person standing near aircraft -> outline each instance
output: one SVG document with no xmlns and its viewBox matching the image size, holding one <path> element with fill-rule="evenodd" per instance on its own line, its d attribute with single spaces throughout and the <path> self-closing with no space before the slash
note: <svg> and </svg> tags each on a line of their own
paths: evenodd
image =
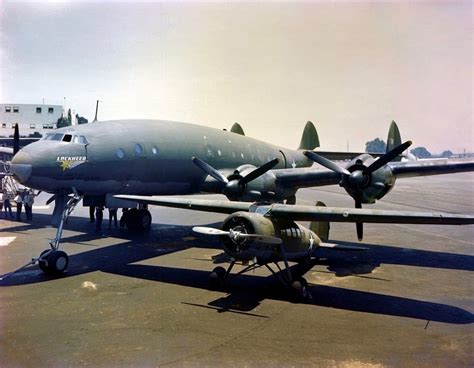
<svg viewBox="0 0 474 368">
<path fill-rule="evenodd" d="M 120 227 L 121 229 L 125 228 L 125 224 L 127 223 L 127 217 L 129 209 L 127 208 L 122 208 L 122 215 L 120 221 Z"/>
<path fill-rule="evenodd" d="M 21 221 L 21 214 L 24 201 L 25 193 L 25 191 L 17 191 L 17 195 L 15 196 L 14 200 L 16 204 L 16 219 L 17 221 Z"/>
<path fill-rule="evenodd" d="M 102 229 L 101 226 L 102 226 L 103 214 L 103 207 L 101 206 L 97 206 L 95 210 L 96 224 L 96 230 L 98 231 Z"/>
<path fill-rule="evenodd" d="M 10 194 L 6 191 L 2 193 L 1 196 L 3 196 L 3 201 L 4 217 L 5 219 L 8 217 L 7 213 L 8 213 L 10 218 L 13 218 L 12 208 L 11 207 Z"/>
<path fill-rule="evenodd" d="M 31 190 L 27 192 L 24 198 L 24 202 L 25 208 L 26 217 L 27 221 L 32 221 L 32 209 L 34 202 L 34 195 L 35 197 L 33 190 Z"/>
<path fill-rule="evenodd" d="M 108 209 L 109 213 L 109 229 L 111 229 L 112 221 L 113 219 L 116 230 L 118 226 L 117 215 L 117 208 L 110 208 Z"/>
<path fill-rule="evenodd" d="M 95 211 L 95 207 L 93 206 L 89 206 L 90 223 L 94 223 L 95 221 L 95 217 L 94 213 Z"/>
</svg>

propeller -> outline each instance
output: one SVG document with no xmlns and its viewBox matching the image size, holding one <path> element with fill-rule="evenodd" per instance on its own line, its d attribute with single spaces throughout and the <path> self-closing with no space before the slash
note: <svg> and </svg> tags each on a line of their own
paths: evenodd
<svg viewBox="0 0 474 368">
<path fill-rule="evenodd" d="M 363 223 L 361 222 L 356 222 L 356 231 L 359 242 L 363 240 Z M 356 198 L 355 203 L 355 208 L 360 209 L 362 209 L 362 204 L 360 200 Z"/>
<path fill-rule="evenodd" d="M 14 132 L 13 149 L 13 155 L 15 155 L 19 150 L 20 143 L 19 128 L 18 124 L 15 124 Z"/>
<path fill-rule="evenodd" d="M 270 236 L 257 234 L 249 234 L 231 229 L 229 231 L 225 231 L 213 228 L 207 227 L 194 227 L 191 229 L 195 232 L 208 235 L 221 236 L 229 236 L 233 240 L 237 242 L 241 239 L 251 238 L 255 241 L 268 244 L 273 244 L 277 245 L 282 243 L 282 239 L 277 237 Z"/>
<path fill-rule="evenodd" d="M 412 141 L 406 141 L 406 142 L 396 147 L 379 158 L 367 167 L 361 164 L 357 164 L 353 166 L 351 171 L 338 165 L 332 161 L 323 157 L 312 151 L 305 151 L 304 154 L 311 160 L 337 173 L 342 175 L 341 186 L 343 186 L 350 189 L 355 194 L 351 194 L 355 200 L 355 208 L 362 208 L 362 191 L 370 184 L 372 173 L 381 168 L 397 157 L 411 145 Z M 356 226 L 357 236 L 359 240 L 363 240 L 363 223 L 357 221 Z"/>
<path fill-rule="evenodd" d="M 228 178 L 210 165 L 197 157 L 193 157 L 192 160 L 198 167 L 218 181 L 225 185 L 223 193 L 231 197 L 235 198 L 243 193 L 246 185 L 250 182 L 261 176 L 270 170 L 279 163 L 278 157 L 255 169 L 244 176 L 241 176 L 237 171 Z"/>
<path fill-rule="evenodd" d="M 369 174 L 377 170 L 388 163 L 394 159 L 407 149 L 407 148 L 411 146 L 412 142 L 413 141 L 406 141 L 406 142 L 398 146 L 381 157 L 377 160 L 375 161 L 365 169 L 364 170 L 364 174 Z"/>
</svg>

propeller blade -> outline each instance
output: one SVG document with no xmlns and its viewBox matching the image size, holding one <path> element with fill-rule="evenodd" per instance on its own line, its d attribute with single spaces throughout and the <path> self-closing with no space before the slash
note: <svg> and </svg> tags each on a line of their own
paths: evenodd
<svg viewBox="0 0 474 368">
<path fill-rule="evenodd" d="M 237 237 L 244 238 L 253 238 L 255 241 L 268 244 L 273 244 L 277 245 L 282 243 L 282 239 L 277 237 L 255 234 L 250 234 L 240 233 Z"/>
<path fill-rule="evenodd" d="M 47 200 L 46 205 L 48 205 L 54 201 L 56 200 L 57 196 L 56 194 L 52 196 Z"/>
<path fill-rule="evenodd" d="M 211 176 L 218 181 L 222 183 L 227 184 L 228 183 L 228 179 L 217 170 L 205 162 L 196 157 L 193 157 L 192 159 L 194 163 L 195 164 L 205 172 L 209 175 Z"/>
<path fill-rule="evenodd" d="M 265 173 L 270 170 L 279 163 L 279 160 L 280 159 L 276 158 L 272 160 L 257 168 L 239 180 L 239 185 L 244 185 L 257 178 Z"/>
<path fill-rule="evenodd" d="M 315 153 L 316 152 L 309 151 L 305 151 L 304 154 L 311 160 L 329 169 L 342 175 L 346 175 L 349 176 L 350 172 L 346 169 L 342 167 L 341 167 L 332 161 Z"/>
<path fill-rule="evenodd" d="M 208 235 L 228 235 L 231 234 L 227 231 L 223 231 L 218 229 L 207 227 L 194 227 L 191 229 L 195 232 Z"/>
<path fill-rule="evenodd" d="M 387 153 L 375 161 L 369 166 L 365 169 L 364 170 L 364 174 L 366 175 L 371 173 L 377 170 L 388 163 L 394 159 L 409 147 L 412 143 L 411 141 L 407 141 Z"/>
<path fill-rule="evenodd" d="M 248 234 L 231 230 L 230 232 L 208 227 L 194 227 L 191 229 L 195 232 L 208 235 L 214 235 L 218 236 L 227 235 L 236 240 L 240 238 L 252 238 L 258 242 L 270 244 L 281 244 L 283 239 L 276 237 L 257 234 Z"/>
<path fill-rule="evenodd" d="M 13 149 L 13 155 L 14 155 L 19 151 L 20 143 L 19 128 L 18 124 L 15 124 L 14 132 Z"/>
<path fill-rule="evenodd" d="M 363 223 L 361 222 L 357 222 L 356 225 L 356 229 L 358 240 L 361 241 L 363 240 Z M 355 208 L 360 209 L 362 208 L 362 204 L 360 200 L 356 200 L 355 203 Z"/>
</svg>

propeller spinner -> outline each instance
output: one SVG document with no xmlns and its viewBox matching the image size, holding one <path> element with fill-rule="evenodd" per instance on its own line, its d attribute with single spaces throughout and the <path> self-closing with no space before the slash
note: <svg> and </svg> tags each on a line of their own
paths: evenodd
<svg viewBox="0 0 474 368">
<path fill-rule="evenodd" d="M 361 163 L 357 163 L 351 167 L 347 168 L 344 168 L 312 151 L 305 151 L 304 154 L 313 161 L 337 173 L 341 174 L 341 184 L 354 199 L 356 208 L 362 208 L 362 203 L 364 199 L 364 191 L 370 184 L 382 187 L 384 183 L 372 183 L 372 177 L 373 173 L 384 166 L 397 157 L 411 145 L 412 141 L 407 141 L 382 156 L 366 167 Z M 357 236 L 359 240 L 363 239 L 363 223 L 356 223 Z"/>
<path fill-rule="evenodd" d="M 238 171 L 228 177 L 226 177 L 216 169 L 202 160 L 194 156 L 192 160 L 199 168 L 224 185 L 222 191 L 229 199 L 237 199 L 244 194 L 246 185 L 250 182 L 265 174 L 279 163 L 278 157 L 255 169 L 243 177 Z"/>
</svg>

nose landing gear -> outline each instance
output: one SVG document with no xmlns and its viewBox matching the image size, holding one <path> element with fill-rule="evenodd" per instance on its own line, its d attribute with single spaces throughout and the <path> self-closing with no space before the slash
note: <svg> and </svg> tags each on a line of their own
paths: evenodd
<svg viewBox="0 0 474 368">
<path fill-rule="evenodd" d="M 0 277 L 0 281 L 1 281 L 29 266 L 34 265 L 37 263 L 39 267 L 44 273 L 52 275 L 57 275 L 66 271 L 69 263 L 69 257 L 64 251 L 60 251 L 59 248 L 61 238 L 64 224 L 71 213 L 82 198 L 73 187 L 74 194 L 69 199 L 65 205 L 62 214 L 59 225 L 57 229 L 55 238 L 50 243 L 50 249 L 44 250 L 38 258 L 34 258 L 25 265 L 14 271 Z"/>
<path fill-rule="evenodd" d="M 38 259 L 38 264 L 40 269 L 47 274 L 60 274 L 66 270 L 69 262 L 69 257 L 65 252 L 51 249 L 43 251 Z"/>
</svg>

